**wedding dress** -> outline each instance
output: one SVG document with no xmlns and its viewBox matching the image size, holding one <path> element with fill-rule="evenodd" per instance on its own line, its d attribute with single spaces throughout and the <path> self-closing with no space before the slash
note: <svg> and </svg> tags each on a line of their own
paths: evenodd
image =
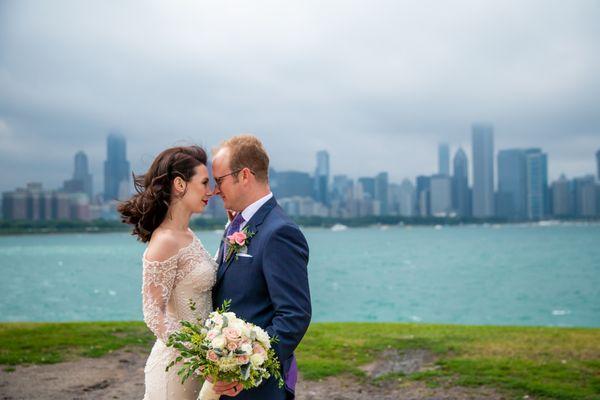
<svg viewBox="0 0 600 400">
<path fill-rule="evenodd" d="M 216 280 L 217 264 L 194 235 L 192 242 L 179 250 L 177 254 L 163 261 L 148 261 L 143 255 L 143 279 L 142 292 L 144 321 L 157 338 L 145 366 L 145 391 L 144 400 L 195 400 L 200 390 L 200 381 L 191 377 L 182 385 L 177 372 L 180 366 L 176 365 L 165 372 L 166 366 L 177 357 L 176 350 L 165 345 L 170 334 L 179 328 L 181 320 L 194 321 L 198 318 L 204 320 L 212 310 L 211 290 Z M 195 302 L 197 308 L 193 312 L 189 306 L 189 299 Z"/>
</svg>

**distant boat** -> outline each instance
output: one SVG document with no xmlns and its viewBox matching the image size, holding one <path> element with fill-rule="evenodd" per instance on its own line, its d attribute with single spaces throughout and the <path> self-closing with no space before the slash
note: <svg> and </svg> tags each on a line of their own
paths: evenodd
<svg viewBox="0 0 600 400">
<path fill-rule="evenodd" d="M 543 220 L 545 221 L 540 221 L 538 222 L 538 226 L 544 227 L 551 226 L 556 226 L 561 224 L 561 222 L 556 220 Z"/>
<path fill-rule="evenodd" d="M 348 229 L 349 228 L 345 225 L 341 224 L 334 224 L 330 229 L 335 232 L 340 231 L 344 231 Z"/>
<path fill-rule="evenodd" d="M 435 225 L 434 229 L 436 230 L 440 230 L 444 227 L 441 225 Z"/>
</svg>

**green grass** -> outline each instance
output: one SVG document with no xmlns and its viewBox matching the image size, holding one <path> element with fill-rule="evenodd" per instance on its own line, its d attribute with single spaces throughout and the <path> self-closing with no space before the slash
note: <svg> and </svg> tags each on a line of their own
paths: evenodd
<svg viewBox="0 0 600 400">
<path fill-rule="evenodd" d="M 359 367 L 374 361 L 385 349 L 427 349 L 436 356 L 437 369 L 404 376 L 392 373 L 382 379 L 420 380 L 430 387 L 451 385 L 492 387 L 515 396 L 529 395 L 543 399 L 600 399 L 600 329 L 472 326 L 381 323 L 314 323 L 297 350 L 299 368 L 306 379 L 317 379 L 340 374 L 351 374 L 360 379 L 367 379 Z M 82 356 L 97 357 L 123 347 L 148 351 L 154 339 L 142 322 L 108 322 L 104 323 L 0 323 L 0 362 L 9 370 L 13 365 L 32 363 L 54 363 Z"/>
<path fill-rule="evenodd" d="M 324 323 L 312 325 L 297 351 L 299 367 L 305 377 L 313 379 L 344 373 L 360 376 L 364 375 L 359 366 L 374 361 L 381 352 L 389 348 L 398 349 L 426 349 L 436 355 L 438 369 L 410 375 L 403 379 L 421 380 L 433 387 L 445 384 L 468 386 L 488 386 L 511 392 L 516 395 L 532 395 L 538 398 L 561 399 L 600 399 L 600 329 L 472 326 L 415 324 Z M 390 379 L 397 379 L 399 374 L 389 374 Z"/>
<path fill-rule="evenodd" d="M 84 322 L 80 323 L 0 323 L 0 364 L 6 365 L 55 363 L 72 359 L 82 356 L 89 357 L 99 357 L 109 352 L 126 346 L 143 351 L 149 350 L 154 338 L 142 322 Z"/>
</svg>

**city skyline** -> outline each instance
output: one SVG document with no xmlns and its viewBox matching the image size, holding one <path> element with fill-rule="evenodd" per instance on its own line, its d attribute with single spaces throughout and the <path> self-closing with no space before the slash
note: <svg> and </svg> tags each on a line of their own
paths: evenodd
<svg viewBox="0 0 600 400">
<path fill-rule="evenodd" d="M 396 182 L 388 178 L 391 171 L 382 169 L 375 173 L 352 176 L 343 171 L 332 171 L 330 149 L 317 150 L 312 169 L 300 170 L 280 168 L 270 163 L 270 168 L 278 173 L 305 174 L 315 179 L 313 190 L 318 198 L 327 203 L 328 193 L 323 194 L 323 186 L 331 185 L 336 176 L 344 176 L 350 179 L 359 181 L 363 178 L 376 179 L 377 175 L 386 174 L 386 182 L 400 184 L 407 179 L 416 184 L 417 176 L 447 176 L 454 179 L 458 167 L 461 175 L 465 175 L 467 186 L 472 187 L 475 181 L 475 156 L 473 152 L 470 159 L 462 146 L 453 146 L 446 142 L 437 143 L 436 165 L 432 167 L 430 174 L 421 172 L 414 176 L 406 176 Z M 60 184 L 50 190 L 69 190 L 68 185 L 75 180 L 83 181 L 84 189 L 79 191 L 104 195 L 104 200 L 116 199 L 127 188 L 118 186 L 122 180 L 128 181 L 128 189 L 133 189 L 133 185 L 129 182 L 131 173 L 138 175 L 144 173 L 147 168 L 139 171 L 133 170 L 127 151 L 127 137 L 119 131 L 111 130 L 105 137 L 105 153 L 100 165 L 104 166 L 102 173 L 95 173 L 90 170 L 88 156 L 86 150 L 78 150 L 74 155 L 74 166 L 71 180 L 66 171 Z M 491 164 L 491 170 L 486 173 L 492 176 L 491 192 L 503 192 L 502 182 L 503 177 L 501 172 L 504 158 L 504 169 L 510 168 L 514 170 L 516 162 L 526 163 L 527 153 L 540 152 L 540 147 L 495 149 L 495 127 L 488 123 L 474 123 L 471 125 L 472 143 L 477 142 L 486 154 L 481 156 L 479 171 L 490 168 L 484 164 Z M 574 178 L 592 175 L 600 181 L 600 149 L 593 153 L 594 168 L 573 177 L 561 172 L 556 179 L 551 179 L 548 172 L 547 152 L 543 152 L 545 173 L 547 177 L 546 185 L 565 177 Z M 42 179 L 31 179 L 18 186 L 7 188 L 11 190 L 24 186 L 28 181 L 50 186 Z M 94 176 L 102 176 L 102 180 L 92 178 Z M 522 153 L 520 161 L 517 153 Z M 147 161 L 149 167 L 152 158 Z M 488 190 L 491 183 L 487 182 Z M 467 148 L 475 148 L 471 145 Z M 373 197 L 375 192 L 373 187 Z"/>
<path fill-rule="evenodd" d="M 394 170 L 383 168 L 375 168 L 373 173 L 358 174 L 354 175 L 335 167 L 339 160 L 333 163 L 334 167 L 330 167 L 329 162 L 332 153 L 330 149 L 320 149 L 314 152 L 318 155 L 324 151 L 327 153 L 326 168 L 329 181 L 336 175 L 345 175 L 355 180 L 367 176 L 374 176 L 382 172 L 386 172 L 391 176 L 400 177 L 396 179 L 388 178 L 391 183 L 401 184 L 403 180 L 408 179 L 414 182 L 417 176 L 440 174 L 440 162 L 447 157 L 449 176 L 453 175 L 454 167 L 451 163 L 459 150 L 469 155 L 467 162 L 470 166 L 467 178 L 469 186 L 474 184 L 472 144 L 456 144 L 442 140 L 434 145 L 438 152 L 432 151 L 429 157 L 432 161 L 432 165 L 424 171 L 420 171 L 412 176 L 397 174 Z M 86 165 L 85 173 L 97 177 L 93 180 L 92 193 L 102 193 L 106 191 L 104 176 L 106 175 L 107 149 L 109 137 L 114 136 L 124 138 L 128 142 L 128 138 L 118 130 L 112 129 L 107 136 L 106 132 L 102 143 L 103 153 L 100 160 L 90 161 L 88 149 L 78 149 L 73 155 L 84 154 Z M 24 187 L 26 182 L 39 182 L 48 187 L 55 189 L 60 189 L 68 178 L 68 173 L 64 171 L 62 175 L 53 180 L 44 179 L 39 175 L 39 171 L 32 179 L 19 178 L 20 185 L 10 186 L 5 180 L 0 183 L 0 192 L 14 189 L 18 187 Z M 499 190 L 499 176 L 497 156 L 501 153 L 517 148 L 538 148 L 538 146 L 510 146 L 506 148 L 496 148 L 495 126 L 488 123 L 472 123 L 470 134 L 476 126 L 490 126 L 493 131 L 493 185 L 494 191 Z M 557 173 L 557 177 L 552 177 L 549 172 L 552 162 L 548 163 L 548 182 L 556 181 L 563 175 L 569 178 L 579 177 L 592 174 L 600 176 L 600 150 L 590 151 L 591 168 L 575 175 L 571 175 L 563 171 Z M 154 156 L 146 154 L 143 161 L 132 162 L 127 150 L 123 148 L 119 157 L 125 156 L 130 173 L 143 174 L 149 166 Z M 319 161 L 315 164 L 315 155 L 313 154 L 310 165 L 305 169 L 283 168 L 274 164 L 271 159 L 270 167 L 278 171 L 287 172 L 305 172 L 313 175 L 317 173 Z M 65 165 L 72 169 L 72 154 Z M 209 154 L 209 162 L 211 156 L 210 151 L 213 147 L 205 147 Z M 185 145 L 194 143 L 190 142 L 178 142 L 178 145 Z M 88 166 L 92 164 L 97 165 L 96 171 Z M 138 171 L 132 166 L 138 164 Z M 598 146 L 600 149 L 600 140 Z"/>
<path fill-rule="evenodd" d="M 549 156 L 549 179 L 581 175 L 594 168 L 590 150 L 599 148 L 600 122 L 596 99 L 600 97 L 600 52 L 598 47 L 600 8 L 592 2 L 549 3 L 542 1 L 453 1 L 440 4 L 376 1 L 369 6 L 351 1 L 284 3 L 269 1 L 234 6 L 223 3 L 191 3 L 179 8 L 165 2 L 149 8 L 142 2 L 80 4 L 59 0 L 46 4 L 25 0 L 0 3 L 0 191 L 36 179 L 42 170 L 46 186 L 58 187 L 71 163 L 67 158 L 81 149 L 87 152 L 91 172 L 98 177 L 102 171 L 104 135 L 113 128 L 128 135 L 128 155 L 134 171 L 142 171 L 160 150 L 183 142 L 203 145 L 209 149 L 232 135 L 247 132 L 259 135 L 278 169 L 312 171 L 315 152 L 327 148 L 333 161 L 331 174 L 342 173 L 355 177 L 389 171 L 390 182 L 401 182 L 403 178 L 435 173 L 437 156 L 431 149 L 443 141 L 472 155 L 469 134 L 472 121 L 488 121 L 495 126 L 495 148 L 542 148 Z M 95 191 L 102 189 L 96 178 Z"/>
<path fill-rule="evenodd" d="M 455 153 L 451 173 L 449 147 L 445 142 L 438 145 L 438 172 L 432 175 L 420 175 L 412 179 L 405 178 L 401 184 L 390 182 L 388 171 L 382 171 L 373 176 L 361 176 L 355 180 L 344 174 L 331 174 L 330 156 L 327 150 L 321 150 L 316 153 L 314 173 L 270 168 L 271 189 L 284 207 L 292 215 L 346 217 L 387 215 L 408 216 L 440 216 L 470 218 L 502 218 L 510 220 L 540 220 L 550 217 L 591 217 L 600 215 L 600 175 L 587 174 L 567 180 L 564 175 L 548 184 L 548 155 L 539 148 L 517 148 L 494 150 L 494 126 L 475 122 L 472 126 L 473 158 L 472 168 L 469 172 L 469 160 L 463 149 L 459 148 Z M 104 191 L 91 197 L 91 183 L 94 177 L 89 172 L 87 155 L 82 151 L 76 152 L 72 179 L 66 179 L 60 189 L 44 189 L 41 182 L 29 182 L 26 186 L 2 193 L 3 216 L 10 220 L 24 218 L 28 219 L 69 218 L 81 219 L 116 218 L 115 202 L 131 196 L 130 164 L 127 158 L 127 138 L 120 133 L 113 131 L 106 136 L 106 160 L 104 164 Z M 224 214 L 216 199 L 208 209 L 207 214 L 217 216 Z M 595 158 L 600 173 L 599 149 Z M 469 185 L 468 175 L 472 175 L 472 186 Z M 497 170 L 497 188 L 493 182 Z"/>
</svg>

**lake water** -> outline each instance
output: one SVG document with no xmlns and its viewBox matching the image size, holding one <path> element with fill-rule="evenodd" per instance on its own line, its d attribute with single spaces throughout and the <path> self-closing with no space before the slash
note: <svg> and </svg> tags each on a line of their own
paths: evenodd
<svg viewBox="0 0 600 400">
<path fill-rule="evenodd" d="M 391 321 L 439 323 L 600 327 L 600 225 L 561 225 L 555 226 L 513 225 L 509 226 L 420 227 L 360 228 L 336 232 L 326 229 L 304 228 L 311 250 L 309 269 L 314 321 Z M 126 233 L 0 236 L 0 321 L 48 321 L 141 320 L 141 255 L 145 247 Z M 220 236 L 217 232 L 202 231 L 196 233 L 209 251 L 216 249 Z"/>
</svg>

